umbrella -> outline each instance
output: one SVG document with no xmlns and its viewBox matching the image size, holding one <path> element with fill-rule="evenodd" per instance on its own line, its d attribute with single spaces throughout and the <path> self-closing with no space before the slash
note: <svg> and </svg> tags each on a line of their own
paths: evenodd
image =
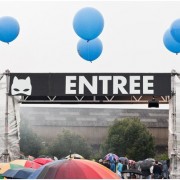
<svg viewBox="0 0 180 180">
<path fill-rule="evenodd" d="M 32 179 L 119 179 L 119 177 L 109 169 L 102 165 L 96 162 L 88 160 L 82 159 L 61 159 L 63 160 L 58 160 L 45 165 L 38 169 L 27 178 Z"/>
<path fill-rule="evenodd" d="M 106 160 L 110 160 L 111 161 L 115 159 L 117 162 L 119 159 L 119 158 L 116 154 L 110 153 L 109 153 L 103 158 Z"/>
<path fill-rule="evenodd" d="M 78 154 L 74 154 L 76 153 L 72 154 L 71 154 L 65 157 L 67 159 L 71 158 L 78 159 L 84 159 L 84 157 Z"/>
<path fill-rule="evenodd" d="M 154 163 L 150 160 L 144 159 L 146 160 L 143 160 L 140 164 L 140 168 L 143 169 L 149 169 L 153 164 Z"/>
<path fill-rule="evenodd" d="M 23 168 L 19 169 L 9 169 L 4 173 L 1 175 L 7 178 L 20 179 L 25 179 L 36 170 L 33 169 L 31 168 Z"/>
<path fill-rule="evenodd" d="M 10 162 L 10 165 L 15 165 L 13 164 L 17 165 L 21 165 L 23 167 L 37 169 L 42 166 L 40 165 L 42 164 L 37 163 L 33 161 L 20 159 L 19 160 L 15 160 Z"/>
<path fill-rule="evenodd" d="M 127 165 L 129 161 L 127 157 L 120 157 L 119 160 L 121 160 L 122 163 L 125 163 L 126 161 Z"/>
<path fill-rule="evenodd" d="M 0 163 L 0 169 L 1 169 L 7 164 L 9 163 Z"/>
<path fill-rule="evenodd" d="M 129 160 L 129 164 L 135 164 L 136 162 L 137 161 L 131 160 Z"/>
<path fill-rule="evenodd" d="M 21 168 L 24 166 L 17 164 L 6 163 L 3 167 L 2 165 L 2 168 L 0 170 L 0 174 L 2 174 L 9 169 Z"/>
<path fill-rule="evenodd" d="M 43 165 L 48 163 L 53 161 L 55 161 L 50 158 L 35 158 L 37 159 L 33 160 L 33 162 Z"/>
<path fill-rule="evenodd" d="M 155 159 L 151 158 L 150 158 L 145 159 L 148 160 L 152 162 L 153 163 L 155 163 Z"/>
<path fill-rule="evenodd" d="M 139 169 L 140 165 L 143 161 L 139 161 L 135 163 L 135 168 L 138 169 Z"/>
<path fill-rule="evenodd" d="M 36 169 L 40 167 L 41 165 L 32 161 L 20 159 L 19 160 L 15 160 L 5 164 L 0 170 L 0 174 L 2 174 L 9 169 L 12 169 L 23 168 L 23 167 Z"/>
<path fill-rule="evenodd" d="M 2 172 L 3 174 L 2 169 L 7 163 L 0 163 L 0 179 L 4 179 L 4 178 L 2 175 L 1 177 Z"/>
<path fill-rule="evenodd" d="M 124 173 L 131 173 L 135 174 L 142 175 L 142 172 L 136 169 L 128 169 L 121 172 Z"/>
</svg>

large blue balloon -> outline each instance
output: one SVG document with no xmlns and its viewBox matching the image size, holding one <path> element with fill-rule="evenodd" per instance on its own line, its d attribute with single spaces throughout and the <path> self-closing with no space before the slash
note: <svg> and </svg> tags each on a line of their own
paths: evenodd
<svg viewBox="0 0 180 180">
<path fill-rule="evenodd" d="M 84 59 L 88 61 L 92 61 L 96 59 L 101 55 L 103 47 L 101 42 L 100 39 L 96 38 L 97 39 L 94 39 L 90 41 L 82 40 L 84 39 L 79 40 L 78 44 L 77 45 L 77 50 L 80 56 Z"/>
<path fill-rule="evenodd" d="M 170 29 L 168 29 L 165 33 L 163 37 L 163 41 L 166 48 L 170 51 L 177 54 L 180 52 L 180 43 L 179 43 L 176 41 L 175 41 L 170 32 Z"/>
<path fill-rule="evenodd" d="M 73 27 L 77 35 L 81 38 L 88 41 L 94 39 L 100 35 L 103 29 L 104 25 L 104 21 L 103 17 L 99 11 L 95 9 L 90 7 L 86 7 L 77 12 L 77 13 L 74 18 L 73 23 Z"/>
<path fill-rule="evenodd" d="M 16 19 L 12 18 L 14 17 L 7 16 L 3 16 L 5 17 L 1 17 L 0 20 L 0 41 L 8 43 L 14 40 L 18 36 L 20 29 L 19 24 Z"/>
<path fill-rule="evenodd" d="M 175 20 L 172 24 L 170 28 L 171 30 L 170 31 L 173 37 L 176 41 L 180 43 L 180 19 L 176 19 L 178 20 Z"/>
</svg>

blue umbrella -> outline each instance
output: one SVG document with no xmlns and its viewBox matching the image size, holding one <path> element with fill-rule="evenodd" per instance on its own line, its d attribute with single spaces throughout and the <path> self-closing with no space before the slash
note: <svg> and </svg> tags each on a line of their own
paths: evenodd
<svg viewBox="0 0 180 180">
<path fill-rule="evenodd" d="M 28 168 L 22 168 L 18 169 L 9 169 L 1 175 L 3 176 L 3 177 L 15 179 L 26 179 L 29 175 L 30 177 L 30 173 L 31 175 L 35 170 L 36 169 Z"/>
<path fill-rule="evenodd" d="M 42 166 L 35 171 L 35 172 L 28 176 L 28 179 L 36 179 L 44 168 L 45 168 L 45 165 Z M 49 163 L 48 162 L 48 164 L 49 164 Z"/>
</svg>

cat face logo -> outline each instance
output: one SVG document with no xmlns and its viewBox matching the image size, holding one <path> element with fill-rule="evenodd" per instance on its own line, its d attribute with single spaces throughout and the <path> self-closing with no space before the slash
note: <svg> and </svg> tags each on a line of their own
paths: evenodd
<svg viewBox="0 0 180 180">
<path fill-rule="evenodd" d="M 31 95 L 32 89 L 31 81 L 29 76 L 25 79 L 19 79 L 15 76 L 13 80 L 13 82 L 11 88 L 11 94 L 14 95 L 29 95 L 27 96 Z"/>
</svg>

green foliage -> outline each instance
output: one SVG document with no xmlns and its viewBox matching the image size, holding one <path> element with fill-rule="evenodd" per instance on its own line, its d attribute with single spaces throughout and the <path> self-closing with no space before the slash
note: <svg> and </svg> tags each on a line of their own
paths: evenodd
<svg viewBox="0 0 180 180">
<path fill-rule="evenodd" d="M 71 153 L 71 154 L 76 153 L 81 155 L 85 158 L 87 159 L 90 157 L 92 149 L 91 148 L 82 137 L 76 134 L 72 133 L 69 131 L 63 131 L 63 133 L 58 135 L 56 139 L 52 143 L 49 148 L 49 154 L 55 156 L 60 159 L 61 158 L 65 157 Z"/>
<path fill-rule="evenodd" d="M 155 146 L 154 144 L 154 140 L 152 136 L 147 129 L 144 124 L 142 124 L 138 118 L 126 118 L 124 119 L 117 119 L 115 120 L 113 125 L 109 128 L 108 136 L 106 141 L 102 146 L 102 151 L 103 155 L 104 155 L 110 152 L 114 153 L 120 156 L 126 156 L 131 159 L 136 160 L 141 160 L 150 157 L 154 157 L 154 150 Z"/>
<path fill-rule="evenodd" d="M 161 160 L 166 160 L 170 157 L 168 157 L 168 153 L 162 153 L 164 154 L 159 154 L 155 156 L 155 159 L 160 161 Z"/>
<path fill-rule="evenodd" d="M 22 123 L 21 122 L 20 131 L 20 148 L 21 152 L 23 152 L 25 156 L 32 155 L 30 156 L 38 157 L 40 154 L 40 150 L 42 149 L 42 145 L 41 140 L 32 130 L 33 129 L 31 129 L 26 125 Z"/>
</svg>

